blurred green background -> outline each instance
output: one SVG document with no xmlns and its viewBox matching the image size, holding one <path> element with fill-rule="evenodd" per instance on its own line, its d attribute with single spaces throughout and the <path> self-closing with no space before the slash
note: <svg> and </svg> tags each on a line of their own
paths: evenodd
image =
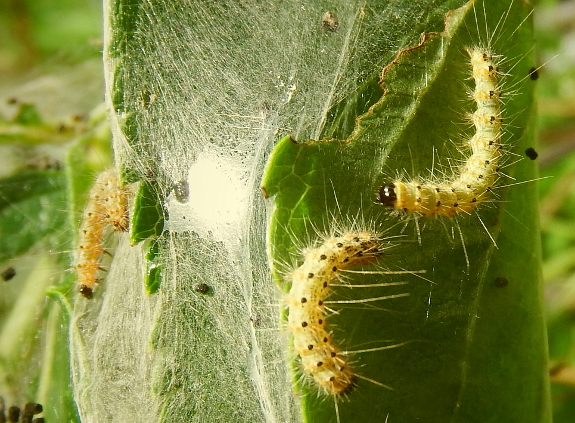
<svg viewBox="0 0 575 423">
<path fill-rule="evenodd" d="M 73 293 L 73 275 L 71 271 L 71 250 L 82 207 L 82 197 L 96 172 L 111 163 L 110 135 L 104 106 L 104 85 L 102 65 L 102 5 L 100 0 L 2 0 L 0 4 L 0 320 L 0 398 L 0 411 L 5 407 L 22 406 L 27 402 L 38 402 L 44 405 L 44 416 L 48 422 L 74 422 L 78 420 L 71 389 L 68 338 L 70 300 Z"/>
<path fill-rule="evenodd" d="M 110 162 L 109 135 L 102 125 L 104 90 L 102 63 L 102 5 L 100 0 L 5 0 L 0 3 L 0 205 L 2 211 L 11 200 L 5 189 L 12 175 L 18 172 L 48 172 L 49 181 L 57 181 L 64 162 L 69 163 L 69 145 L 82 149 L 92 170 L 104 167 Z M 544 259 L 545 294 L 548 308 L 548 324 L 554 419 L 555 423 L 572 422 L 575 415 L 575 1 L 544 0 L 537 2 L 536 13 L 537 55 L 542 66 L 539 70 L 539 136 L 538 161 L 543 179 L 539 181 L 540 191 L 541 231 Z M 26 271 L 20 272 L 13 278 L 8 278 L 13 262 L 7 259 L 13 254 L 19 254 L 34 244 L 35 251 L 51 251 L 49 258 L 55 262 L 47 266 L 49 282 L 53 284 L 66 279 L 67 259 L 56 253 L 69 250 L 71 221 L 64 223 L 66 216 L 59 225 L 42 227 L 45 231 L 20 246 L 5 245 L 0 248 L 0 339 L 0 349 L 19 340 L 20 334 L 7 332 L 15 301 L 24 284 Z M 32 400 L 41 389 L 16 389 L 11 392 L 2 392 L 6 387 L 14 385 L 14 373 L 7 374 L 0 365 L 0 395 L 21 403 Z M 41 365 L 42 357 L 38 352 L 45 344 L 39 341 L 26 349 Z M 53 211 L 54 216 L 66 210 L 64 197 L 59 197 L 60 202 Z M 7 244 L 5 229 L 0 222 L 1 243 Z M 36 307 L 45 300 L 40 297 Z"/>
<path fill-rule="evenodd" d="M 559 423 L 572 421 L 575 414 L 575 153 L 575 1 L 540 1 L 536 10 L 537 53 L 541 63 L 546 65 L 540 70 L 539 93 L 539 164 L 542 177 L 550 177 L 539 182 L 540 190 L 541 227 L 544 265 L 543 269 L 548 316 L 548 329 L 550 356 L 550 371 L 552 382 L 552 397 L 554 409 L 554 421 Z"/>
</svg>

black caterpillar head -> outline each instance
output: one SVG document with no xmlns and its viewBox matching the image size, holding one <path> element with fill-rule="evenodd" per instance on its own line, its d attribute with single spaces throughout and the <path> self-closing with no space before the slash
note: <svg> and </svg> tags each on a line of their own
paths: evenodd
<svg viewBox="0 0 575 423">
<path fill-rule="evenodd" d="M 395 192 L 395 186 L 392 182 L 387 184 L 385 184 L 379 188 L 376 203 L 381 204 L 385 206 L 394 207 L 397 200 L 397 196 Z"/>
</svg>

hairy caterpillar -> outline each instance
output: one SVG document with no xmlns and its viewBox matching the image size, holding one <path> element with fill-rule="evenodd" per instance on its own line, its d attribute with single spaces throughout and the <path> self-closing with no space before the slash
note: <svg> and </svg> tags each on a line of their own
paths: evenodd
<svg viewBox="0 0 575 423">
<path fill-rule="evenodd" d="M 106 222 L 110 224 L 115 231 L 128 231 L 128 215 L 127 211 L 128 203 L 128 198 L 126 189 L 120 184 L 116 169 L 110 169 L 102 172 L 103 190 L 103 197 L 102 202 L 103 210 Z"/>
<path fill-rule="evenodd" d="M 441 183 L 424 182 L 417 180 L 406 182 L 399 180 L 385 184 L 379 188 L 377 202 L 390 207 L 412 213 L 419 213 L 426 216 L 444 215 L 449 217 L 462 212 L 469 212 L 488 198 L 498 173 L 502 147 L 501 140 L 502 129 L 501 104 L 501 85 L 499 81 L 500 72 L 498 62 L 499 57 L 486 48 L 480 47 L 467 48 L 470 59 L 475 87 L 472 96 L 478 108 L 470 115 L 477 133 L 466 143 L 472 153 L 460 168 L 454 180 Z"/>
<path fill-rule="evenodd" d="M 320 388 L 333 395 L 343 394 L 350 392 L 358 375 L 352 370 L 344 356 L 333 343 L 331 334 L 326 330 L 326 299 L 329 295 L 332 282 L 340 277 L 339 272 L 352 265 L 369 263 L 381 256 L 383 242 L 380 237 L 369 232 L 343 233 L 343 235 L 329 238 L 321 245 L 304 251 L 304 263 L 288 275 L 292 285 L 286 299 L 289 310 L 288 327 L 293 335 L 294 349 L 301 358 L 304 371 L 312 376 Z M 400 294 L 372 299 L 376 300 L 400 297 L 409 294 Z M 385 387 L 386 386 L 370 379 L 358 376 Z"/>
<path fill-rule="evenodd" d="M 74 253 L 74 261 L 77 274 L 77 283 L 79 292 L 85 297 L 89 299 L 93 297 L 93 289 L 98 280 L 97 272 L 102 269 L 99 262 L 100 255 L 105 252 L 102 242 L 106 225 L 111 225 L 116 231 L 126 231 L 128 227 L 127 198 L 127 191 L 120 185 L 116 169 L 108 169 L 99 175 L 89 194 L 88 202 L 84 210 L 78 236 L 77 246 Z"/>
</svg>

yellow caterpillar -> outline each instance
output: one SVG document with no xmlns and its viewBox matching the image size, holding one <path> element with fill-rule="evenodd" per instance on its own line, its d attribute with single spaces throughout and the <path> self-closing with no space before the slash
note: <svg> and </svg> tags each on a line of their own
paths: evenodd
<svg viewBox="0 0 575 423">
<path fill-rule="evenodd" d="M 385 184 L 379 188 L 377 203 L 410 213 L 419 213 L 426 216 L 444 215 L 449 217 L 462 212 L 468 213 L 488 198 L 498 175 L 502 147 L 501 140 L 502 127 L 501 106 L 501 96 L 498 65 L 498 57 L 485 48 L 475 47 L 466 49 L 470 57 L 475 88 L 472 96 L 478 108 L 470 116 L 477 132 L 465 145 L 471 150 L 471 154 L 459 169 L 453 180 L 440 183 L 424 182 L 416 180 L 409 182 L 398 180 Z"/>
<path fill-rule="evenodd" d="M 79 292 L 86 298 L 91 299 L 93 295 L 93 289 L 98 280 L 97 274 L 100 269 L 99 257 L 104 251 L 102 242 L 106 225 L 111 225 L 116 231 L 128 231 L 127 190 L 120 185 L 116 169 L 108 169 L 100 174 L 90 191 L 88 201 L 84 211 L 78 235 L 77 246 L 74 253 L 74 264 L 77 274 L 77 284 Z"/>
<path fill-rule="evenodd" d="M 332 335 L 326 330 L 325 311 L 325 299 L 330 293 L 330 284 L 338 278 L 338 272 L 352 265 L 374 261 L 380 254 L 382 239 L 370 233 L 347 233 L 342 236 L 329 238 L 320 246 L 306 250 L 304 263 L 289 275 L 292 285 L 286 299 L 289 310 L 288 327 L 293 335 L 295 350 L 301 358 L 304 371 L 313 376 L 318 385 L 329 393 L 335 395 L 349 392 L 353 386 L 355 374 L 348 364 L 346 358 L 339 353 L 337 348 L 332 342 Z"/>
</svg>

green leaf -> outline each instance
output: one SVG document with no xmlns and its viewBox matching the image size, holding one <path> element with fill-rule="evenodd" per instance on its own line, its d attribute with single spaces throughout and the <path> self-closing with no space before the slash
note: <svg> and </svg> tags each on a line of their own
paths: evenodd
<svg viewBox="0 0 575 423">
<path fill-rule="evenodd" d="M 14 119 L 14 123 L 25 125 L 39 125 L 43 123 L 41 118 L 36 108 L 33 104 L 28 104 L 24 103 L 19 106 L 18 112 Z"/>
<path fill-rule="evenodd" d="M 277 288 L 270 274 L 268 251 L 274 264 L 293 264 L 295 253 L 333 225 L 363 219 L 391 236 L 402 235 L 378 264 L 392 269 L 427 270 L 424 280 L 413 275 L 401 276 L 408 287 L 362 289 L 333 295 L 360 299 L 408 291 L 412 295 L 369 307 L 347 307 L 327 320 L 343 350 L 361 349 L 410 341 L 399 348 L 352 356 L 357 374 L 394 387 L 393 392 L 362 379 L 348 398 L 337 401 L 340 421 L 462 421 L 548 421 L 545 340 L 540 305 L 533 183 L 497 191 L 497 203 L 483 205 L 477 214 L 451 219 L 420 221 L 421 242 L 416 227 L 374 204 L 376 187 L 399 173 L 422 174 L 436 162 L 448 168 L 447 157 L 459 158 L 460 133 L 469 134 L 463 113 L 474 109 L 467 96 L 468 58 L 462 47 L 487 38 L 486 28 L 498 35 L 490 46 L 510 59 L 508 90 L 514 94 L 505 104 L 511 120 L 507 138 L 517 154 L 532 145 L 526 128 L 531 119 L 531 81 L 525 78 L 532 66 L 530 24 L 524 3 L 515 3 L 501 27 L 497 25 L 509 5 L 486 2 L 489 24 L 482 24 L 483 8 L 462 10 L 454 14 L 444 35 L 444 13 L 463 5 L 462 0 L 429 1 L 320 2 L 259 4 L 109 0 L 106 27 L 106 72 L 116 159 L 129 181 L 156 181 L 152 189 L 168 215 L 158 253 L 162 283 L 156 295 L 148 296 L 142 281 L 146 250 L 120 242 L 103 295 L 95 303 L 77 302 L 78 334 L 73 341 L 73 369 L 81 376 L 75 388 L 81 415 L 92 420 L 131 418 L 135 409 L 163 422 L 182 421 L 337 421 L 333 397 L 319 396 L 313 381 L 292 374 L 299 362 L 290 349 Z M 533 178 L 533 163 L 520 162 L 506 169 L 520 182 Z M 189 200 L 183 205 L 167 195 L 177 181 L 189 181 Z M 340 25 L 335 32 L 323 30 L 320 20 L 330 10 L 336 13 Z M 285 137 L 271 154 L 263 184 L 269 198 L 263 201 L 259 189 L 265 162 L 278 138 L 290 135 L 298 144 Z M 370 282 L 399 280 L 393 276 L 353 275 Z M 285 266 L 272 270 L 285 291 Z M 193 290 L 199 282 L 209 285 L 211 296 Z M 494 286 L 497 277 L 509 280 L 507 287 Z M 421 32 L 433 33 L 416 49 Z M 115 397 L 113 409 L 101 407 Z M 384 68 L 383 85 L 377 84 Z"/>
<path fill-rule="evenodd" d="M 392 269 L 427 270 L 424 281 L 409 276 L 409 298 L 390 300 L 372 310 L 345 308 L 327 320 L 343 350 L 354 350 L 353 346 L 385 346 L 385 340 L 410 343 L 395 349 L 352 356 L 360 379 L 356 391 L 337 401 L 340 421 L 383 421 L 388 417 L 397 422 L 494 421 L 549 421 L 546 340 L 542 312 L 536 186 L 533 182 L 495 191 L 496 201 L 480 206 L 477 213 L 449 218 L 402 220 L 398 214 L 386 213 L 374 200 L 377 187 L 401 174 L 430 176 L 429 168 L 450 175 L 452 166 L 465 157 L 456 149 L 461 139 L 469 139 L 474 130 L 464 128 L 464 114 L 473 112 L 473 104 L 466 108 L 469 66 L 464 47 L 490 42 L 490 49 L 507 57 L 502 66 L 508 74 L 502 88 L 505 98 L 506 143 L 513 156 L 507 156 L 509 180 L 499 182 L 500 186 L 536 179 L 534 163 L 513 160 L 533 144 L 532 121 L 533 82 L 527 77 L 533 64 L 530 9 L 518 2 L 472 2 L 448 15 L 444 33 L 426 35 L 419 46 L 400 52 L 392 64 L 384 69 L 381 83 L 386 95 L 359 118 L 354 132 L 345 140 L 327 139 L 299 143 L 288 136 L 279 142 L 271 156 L 262 185 L 267 196 L 274 197 L 275 208 L 269 234 L 277 281 L 282 286 L 286 263 L 291 263 L 300 246 L 335 227 L 350 226 L 354 218 L 369 223 L 389 236 L 402 236 L 378 264 Z M 296 383 L 302 399 L 305 421 L 327 421 L 334 418 L 334 402 L 317 396 L 314 382 L 302 381 L 297 369 Z M 358 293 L 334 292 L 335 299 L 377 297 L 398 292 L 373 288 Z M 394 393 L 361 379 L 361 375 L 393 387 Z M 498 278 L 504 278 L 510 283 L 502 287 Z M 360 282 L 375 280 L 365 275 Z"/>
<path fill-rule="evenodd" d="M 0 262 L 24 253 L 41 240 L 54 233 L 61 231 L 66 222 L 66 214 L 62 212 L 66 203 L 66 184 L 64 172 L 58 171 L 45 171 L 29 170 L 3 179 L 0 183 L 0 228 L 3 238 L 0 249 Z"/>
<path fill-rule="evenodd" d="M 130 235 L 131 243 L 134 245 L 149 238 L 154 238 L 158 236 L 162 233 L 164 226 L 164 213 L 160 201 L 156 192 L 150 183 L 143 183 L 138 186 L 134 201 L 133 211 L 130 224 Z"/>
<path fill-rule="evenodd" d="M 162 268 L 162 263 L 161 258 L 159 255 L 161 245 L 165 249 L 165 237 L 160 237 L 160 238 L 151 240 L 145 257 L 146 261 L 146 269 L 144 283 L 148 294 L 153 294 L 157 293 L 161 286 Z"/>
</svg>

